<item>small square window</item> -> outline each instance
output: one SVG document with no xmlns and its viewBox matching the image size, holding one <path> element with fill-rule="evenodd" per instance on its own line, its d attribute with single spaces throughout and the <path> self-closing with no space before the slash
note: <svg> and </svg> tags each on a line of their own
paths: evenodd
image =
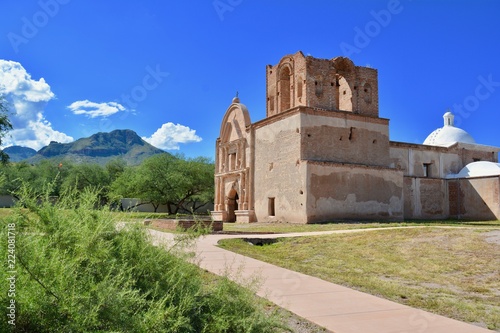
<svg viewBox="0 0 500 333">
<path fill-rule="evenodd" d="M 431 177 L 431 169 L 432 163 L 424 163 L 423 165 L 424 177 Z"/>
</svg>

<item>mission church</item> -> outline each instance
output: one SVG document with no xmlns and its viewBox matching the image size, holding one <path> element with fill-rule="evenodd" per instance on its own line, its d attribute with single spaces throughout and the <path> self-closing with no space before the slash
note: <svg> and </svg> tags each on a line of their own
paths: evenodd
<svg viewBox="0 0 500 333">
<path fill-rule="evenodd" d="M 266 118 L 252 124 L 248 109 L 236 96 L 224 115 L 216 144 L 214 220 L 233 222 L 267 222 L 314 223 L 337 220 L 467 219 L 485 220 L 500 219 L 500 166 L 497 162 L 500 148 L 478 144 L 467 132 L 454 126 L 454 116 L 448 111 L 444 116 L 444 125 L 430 134 L 423 144 L 397 142 L 389 140 L 389 120 L 379 117 L 378 96 L 378 76 L 377 69 L 355 66 L 349 58 L 319 59 L 299 53 L 283 57 L 276 66 L 268 65 L 266 69 Z"/>
</svg>

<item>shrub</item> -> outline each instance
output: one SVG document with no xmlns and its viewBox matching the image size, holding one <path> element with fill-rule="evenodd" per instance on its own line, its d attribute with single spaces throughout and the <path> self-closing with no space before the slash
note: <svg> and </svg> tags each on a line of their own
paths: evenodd
<svg viewBox="0 0 500 333">
<path fill-rule="evenodd" d="M 0 240 L 0 253 L 6 259 L 7 247 L 7 225 L 15 225 L 16 239 L 16 326 L 9 325 L 4 315 L 0 323 L 0 331 L 33 332 L 270 332 L 284 331 L 277 314 L 265 312 L 253 293 L 236 285 L 225 278 L 207 278 L 206 274 L 174 252 L 152 245 L 145 230 L 137 225 L 118 229 L 109 209 L 95 209 L 98 199 L 96 191 L 86 190 L 79 193 L 73 191 L 65 192 L 57 203 L 50 202 L 48 195 L 44 198 L 38 198 L 31 194 L 29 188 L 24 185 L 20 198 L 20 205 L 13 214 L 3 220 Z M 7 270 L 1 269 L 0 276 L 2 289 L 0 301 L 3 310 L 9 304 Z"/>
</svg>

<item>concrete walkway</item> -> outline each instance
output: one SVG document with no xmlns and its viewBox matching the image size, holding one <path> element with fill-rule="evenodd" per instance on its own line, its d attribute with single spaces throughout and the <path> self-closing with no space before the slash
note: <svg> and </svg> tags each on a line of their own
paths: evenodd
<svg viewBox="0 0 500 333">
<path fill-rule="evenodd" d="M 489 330 L 413 308 L 341 286 L 313 277 L 299 273 L 231 252 L 217 247 L 218 240 L 232 238 L 271 238 L 321 235 L 337 233 L 370 232 L 389 228 L 365 229 L 285 234 L 255 235 L 211 235 L 201 238 L 196 242 L 195 251 L 197 255 L 196 264 L 210 272 L 220 275 L 225 275 L 239 283 L 246 284 L 253 279 L 258 278 L 258 289 L 257 294 L 294 313 L 335 333 L 467 333 L 494 332 Z M 155 244 L 173 240 L 172 234 L 150 230 Z"/>
</svg>

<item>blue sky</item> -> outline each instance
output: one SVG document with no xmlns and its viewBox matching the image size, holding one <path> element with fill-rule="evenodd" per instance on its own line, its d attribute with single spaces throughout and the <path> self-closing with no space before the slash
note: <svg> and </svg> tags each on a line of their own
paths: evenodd
<svg viewBox="0 0 500 333">
<path fill-rule="evenodd" d="M 398 0 L 331 0 L 289 1 L 239 0 L 168 1 L 154 0 L 130 1 L 61 0 L 1 0 L 0 7 L 0 90 L 10 104 L 15 130 L 4 140 L 7 145 L 20 144 L 38 149 L 52 141 L 66 142 L 98 132 L 130 128 L 158 147 L 190 156 L 213 156 L 222 118 L 236 92 L 249 109 L 252 123 L 265 117 L 265 65 L 278 63 L 284 55 L 299 51 L 320 58 L 347 56 L 357 65 L 378 68 L 380 117 L 390 118 L 390 140 L 422 143 L 428 134 L 443 124 L 442 116 L 448 108 L 457 115 L 456 122 L 482 144 L 500 146 L 498 126 L 500 119 L 500 1 L 494 0 Z"/>
</svg>

